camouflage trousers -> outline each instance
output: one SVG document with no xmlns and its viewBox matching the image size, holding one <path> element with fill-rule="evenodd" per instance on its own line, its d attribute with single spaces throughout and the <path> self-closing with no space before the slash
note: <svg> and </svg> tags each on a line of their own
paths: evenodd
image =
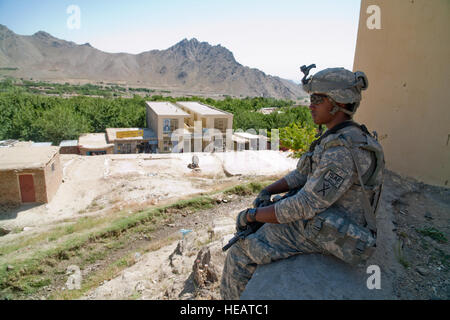
<svg viewBox="0 0 450 320">
<path fill-rule="evenodd" d="M 220 292 L 223 299 L 232 300 L 239 299 L 247 284 L 259 264 L 267 264 L 277 260 L 284 259 L 294 255 L 305 253 L 322 253 L 323 251 L 318 246 L 306 241 L 304 234 L 304 228 L 302 220 L 284 224 L 273 224 L 267 223 L 262 226 L 256 233 L 249 235 L 246 239 L 242 239 L 235 243 L 229 250 L 225 262 L 222 276 Z"/>
</svg>

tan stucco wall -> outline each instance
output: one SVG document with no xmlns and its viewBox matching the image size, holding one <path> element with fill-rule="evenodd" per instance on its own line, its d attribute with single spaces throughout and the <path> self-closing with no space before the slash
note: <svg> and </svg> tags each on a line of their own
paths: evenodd
<svg viewBox="0 0 450 320">
<path fill-rule="evenodd" d="M 154 111 L 147 105 L 147 111 L 146 115 L 147 119 L 147 127 L 150 128 L 159 138 L 158 125 L 158 117 Z"/>
<path fill-rule="evenodd" d="M 44 173 L 45 171 L 45 180 L 46 190 L 47 202 L 50 202 L 56 193 L 62 182 L 62 168 L 60 160 L 60 155 L 58 152 L 54 157 L 48 164 L 45 168 Z M 54 170 L 52 170 L 52 163 L 54 166 Z"/>
<path fill-rule="evenodd" d="M 449 62 L 450 52 L 450 0 L 382 0 L 374 1 L 362 0 L 358 33 L 354 64 L 354 71 L 360 70 L 365 72 L 369 80 L 369 89 L 363 92 L 363 99 L 355 120 L 368 126 L 369 130 L 377 130 L 385 152 L 387 167 L 401 174 L 413 177 L 426 183 L 443 186 L 450 186 L 450 66 Z M 368 30 L 366 22 L 370 14 L 366 13 L 368 5 L 378 5 L 381 10 L 381 29 Z"/>
</svg>

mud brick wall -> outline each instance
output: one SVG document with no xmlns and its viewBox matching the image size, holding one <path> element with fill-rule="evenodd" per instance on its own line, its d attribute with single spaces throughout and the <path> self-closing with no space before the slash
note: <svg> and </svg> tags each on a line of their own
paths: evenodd
<svg viewBox="0 0 450 320">
<path fill-rule="evenodd" d="M 22 170 L 18 170 L 0 171 L 0 203 L 8 203 L 21 204 L 21 198 L 19 180 L 19 175 L 26 174 L 32 174 L 33 176 L 36 202 L 41 203 L 47 203 L 47 195 L 45 183 L 45 175 L 43 169 L 24 169 Z"/>
<path fill-rule="evenodd" d="M 80 151 L 78 146 L 73 146 L 69 147 L 60 147 L 60 154 L 80 154 Z"/>
<path fill-rule="evenodd" d="M 50 202 L 53 197 L 56 193 L 62 181 L 63 172 L 59 153 L 56 153 L 50 162 L 46 166 L 44 171 L 45 173 L 45 178 L 46 194 L 47 202 Z"/>
</svg>

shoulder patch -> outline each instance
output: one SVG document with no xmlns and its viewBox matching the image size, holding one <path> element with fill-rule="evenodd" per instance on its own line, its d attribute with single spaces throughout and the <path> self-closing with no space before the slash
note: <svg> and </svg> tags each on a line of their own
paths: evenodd
<svg viewBox="0 0 450 320">
<path fill-rule="evenodd" d="M 344 180 L 344 178 L 342 177 L 337 173 L 331 169 L 324 175 L 324 181 L 328 182 L 330 184 L 338 190 Z"/>
<path fill-rule="evenodd" d="M 333 197 L 339 189 L 347 176 L 344 171 L 340 170 L 337 168 L 330 168 L 320 177 L 318 181 L 313 190 L 316 194 L 324 199 L 329 199 Z"/>
</svg>

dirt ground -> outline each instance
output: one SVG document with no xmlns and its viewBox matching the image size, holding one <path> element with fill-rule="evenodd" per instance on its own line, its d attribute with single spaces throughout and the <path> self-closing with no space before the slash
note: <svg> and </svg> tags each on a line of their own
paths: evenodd
<svg viewBox="0 0 450 320">
<path fill-rule="evenodd" d="M 236 185 L 260 174 L 263 176 L 294 169 L 296 161 L 283 154 L 262 157 L 251 153 L 238 155 L 201 155 L 200 160 L 201 171 L 194 171 L 187 168 L 191 155 L 176 155 L 172 158 L 167 158 L 162 155 L 153 158 L 138 156 L 101 156 L 95 157 L 63 156 L 64 181 L 53 201 L 47 205 L 18 209 L 1 214 L 0 227 L 7 229 L 20 228 L 27 230 L 17 234 L 13 233 L 0 237 L 0 246 L 23 233 L 38 233 L 53 225 L 81 216 L 107 214 L 111 208 L 132 207 L 137 204 L 150 206 L 217 189 L 226 185 Z M 127 244 L 121 251 L 133 255 L 133 263 L 84 294 L 80 299 L 220 299 L 219 286 L 225 255 L 220 249 L 233 234 L 235 217 L 238 212 L 251 205 L 254 196 L 242 196 L 217 194 L 217 205 L 212 209 L 202 210 L 192 214 L 184 214 L 182 210 L 174 221 L 166 224 L 149 239 L 142 235 Z M 378 230 L 377 251 L 368 263 L 379 265 L 382 271 L 384 285 L 389 287 L 395 299 L 450 299 L 449 263 L 450 249 L 448 243 L 450 235 L 450 189 L 429 186 L 386 170 L 382 202 L 377 218 Z M 72 290 L 73 280 L 82 281 L 92 273 L 108 264 L 112 257 L 100 263 L 93 263 L 81 270 L 76 270 L 60 275 L 59 284 L 49 286 L 29 299 L 47 299 L 54 291 Z M 143 252 L 142 242 L 146 245 L 158 243 L 153 251 Z"/>
<path fill-rule="evenodd" d="M 174 154 L 165 154 L 107 155 L 91 157 L 75 155 L 61 155 L 61 162 L 63 169 L 63 182 L 51 202 L 44 205 L 23 205 L 18 208 L 0 208 L 0 226 L 7 230 L 20 229 L 26 232 L 41 231 L 50 226 L 80 216 L 99 215 L 114 207 L 120 210 L 124 208 L 132 208 L 137 205 L 155 205 L 172 200 L 206 192 L 238 183 L 242 176 L 248 177 L 277 175 L 295 168 L 296 160 L 288 157 L 288 153 L 281 153 L 273 151 L 246 151 L 242 152 L 212 153 L 214 154 L 198 153 L 200 167 L 198 171 L 190 169 L 186 166 L 192 162 L 192 153 Z M 15 234 L 10 234 L 6 237 L 0 237 L 0 242 L 9 240 Z"/>
<path fill-rule="evenodd" d="M 383 201 L 378 218 L 379 236 L 377 252 L 368 263 L 379 265 L 383 273 L 383 286 L 387 286 L 392 292 L 392 299 L 442 299 L 446 300 L 450 298 L 449 261 L 450 252 L 448 244 L 449 235 L 450 190 L 426 185 L 411 179 L 404 178 L 394 173 L 386 171 Z M 125 299 L 131 297 L 138 299 L 220 299 L 219 286 L 225 255 L 220 249 L 232 236 L 235 214 L 250 205 L 252 198 L 246 198 L 214 211 L 214 220 L 195 229 L 188 237 L 144 256 L 135 264 L 110 281 L 106 282 L 83 297 L 83 299 Z M 211 242 L 202 247 L 197 244 L 203 242 L 209 237 Z"/>
</svg>

